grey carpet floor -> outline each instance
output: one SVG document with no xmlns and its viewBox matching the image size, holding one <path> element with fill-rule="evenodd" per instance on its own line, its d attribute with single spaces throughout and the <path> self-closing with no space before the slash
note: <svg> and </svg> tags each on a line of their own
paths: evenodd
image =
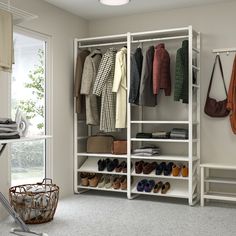
<svg viewBox="0 0 236 236">
<path fill-rule="evenodd" d="M 127 200 L 124 195 L 119 195 L 89 192 L 84 194 L 74 196 L 60 201 L 58 207 L 54 220 L 50 223 L 34 226 L 30 226 L 32 230 L 39 232 L 44 232 L 51 236 L 126 236 L 173 236 L 236 236 L 236 205 L 208 205 L 202 209 L 200 206 L 191 207 L 180 202 L 172 202 L 158 198 L 147 198 L 140 197 L 133 200 Z M 10 235 L 9 230 L 16 225 L 11 218 L 0 223 L 0 236 Z"/>
</svg>

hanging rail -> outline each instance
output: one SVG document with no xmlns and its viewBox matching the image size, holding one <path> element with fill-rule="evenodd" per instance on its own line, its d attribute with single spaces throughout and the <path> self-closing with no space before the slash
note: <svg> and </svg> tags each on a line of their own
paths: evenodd
<svg viewBox="0 0 236 236">
<path fill-rule="evenodd" d="M 185 36 L 181 36 L 167 37 L 158 38 L 150 39 L 146 39 L 136 40 L 132 40 L 132 43 L 139 43 L 146 42 L 161 41 L 165 41 L 170 40 L 181 39 L 188 38 L 188 35 L 183 35 Z"/>
<path fill-rule="evenodd" d="M 229 54 L 231 52 L 236 52 L 236 48 L 223 48 L 221 49 L 213 49 L 212 52 L 215 53 L 219 54 L 220 53 L 225 53 Z"/>
<path fill-rule="evenodd" d="M 127 44 L 127 41 L 123 41 L 121 42 L 115 42 L 107 43 L 95 44 L 85 45 L 81 45 L 80 41 L 79 43 L 79 48 L 85 48 L 98 47 L 107 46 L 118 45 Z"/>
</svg>

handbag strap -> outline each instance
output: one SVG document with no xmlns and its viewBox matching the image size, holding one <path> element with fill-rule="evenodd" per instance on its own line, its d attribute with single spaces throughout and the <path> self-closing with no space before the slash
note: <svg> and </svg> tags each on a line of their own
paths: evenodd
<svg viewBox="0 0 236 236">
<path fill-rule="evenodd" d="M 207 96 L 208 98 L 211 90 L 214 74 L 215 69 L 217 62 L 218 60 L 219 62 L 219 64 L 221 75 L 223 82 L 226 95 L 226 97 L 228 96 L 227 93 L 226 85 L 225 82 L 223 70 L 221 60 L 219 55 L 216 55 L 216 56 L 212 72 L 209 86 L 207 94 Z"/>
</svg>

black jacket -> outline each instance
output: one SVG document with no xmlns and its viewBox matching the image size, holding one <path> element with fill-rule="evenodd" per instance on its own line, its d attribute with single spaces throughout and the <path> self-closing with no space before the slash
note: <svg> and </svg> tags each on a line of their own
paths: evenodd
<svg viewBox="0 0 236 236">
<path fill-rule="evenodd" d="M 129 98 L 129 102 L 133 104 L 139 104 L 139 94 L 141 75 L 142 71 L 142 67 L 143 57 L 141 48 L 137 48 L 134 54 L 132 54 L 131 59 L 131 74 L 130 89 Z"/>
</svg>

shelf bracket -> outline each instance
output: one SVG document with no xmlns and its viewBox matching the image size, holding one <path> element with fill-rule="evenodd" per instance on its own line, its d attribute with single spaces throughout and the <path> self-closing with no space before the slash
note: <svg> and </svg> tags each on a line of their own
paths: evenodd
<svg viewBox="0 0 236 236">
<path fill-rule="evenodd" d="M 5 143 L 6 144 L 2 144 L 0 150 L 0 156 L 1 156 L 6 147 L 7 144 Z"/>
</svg>

